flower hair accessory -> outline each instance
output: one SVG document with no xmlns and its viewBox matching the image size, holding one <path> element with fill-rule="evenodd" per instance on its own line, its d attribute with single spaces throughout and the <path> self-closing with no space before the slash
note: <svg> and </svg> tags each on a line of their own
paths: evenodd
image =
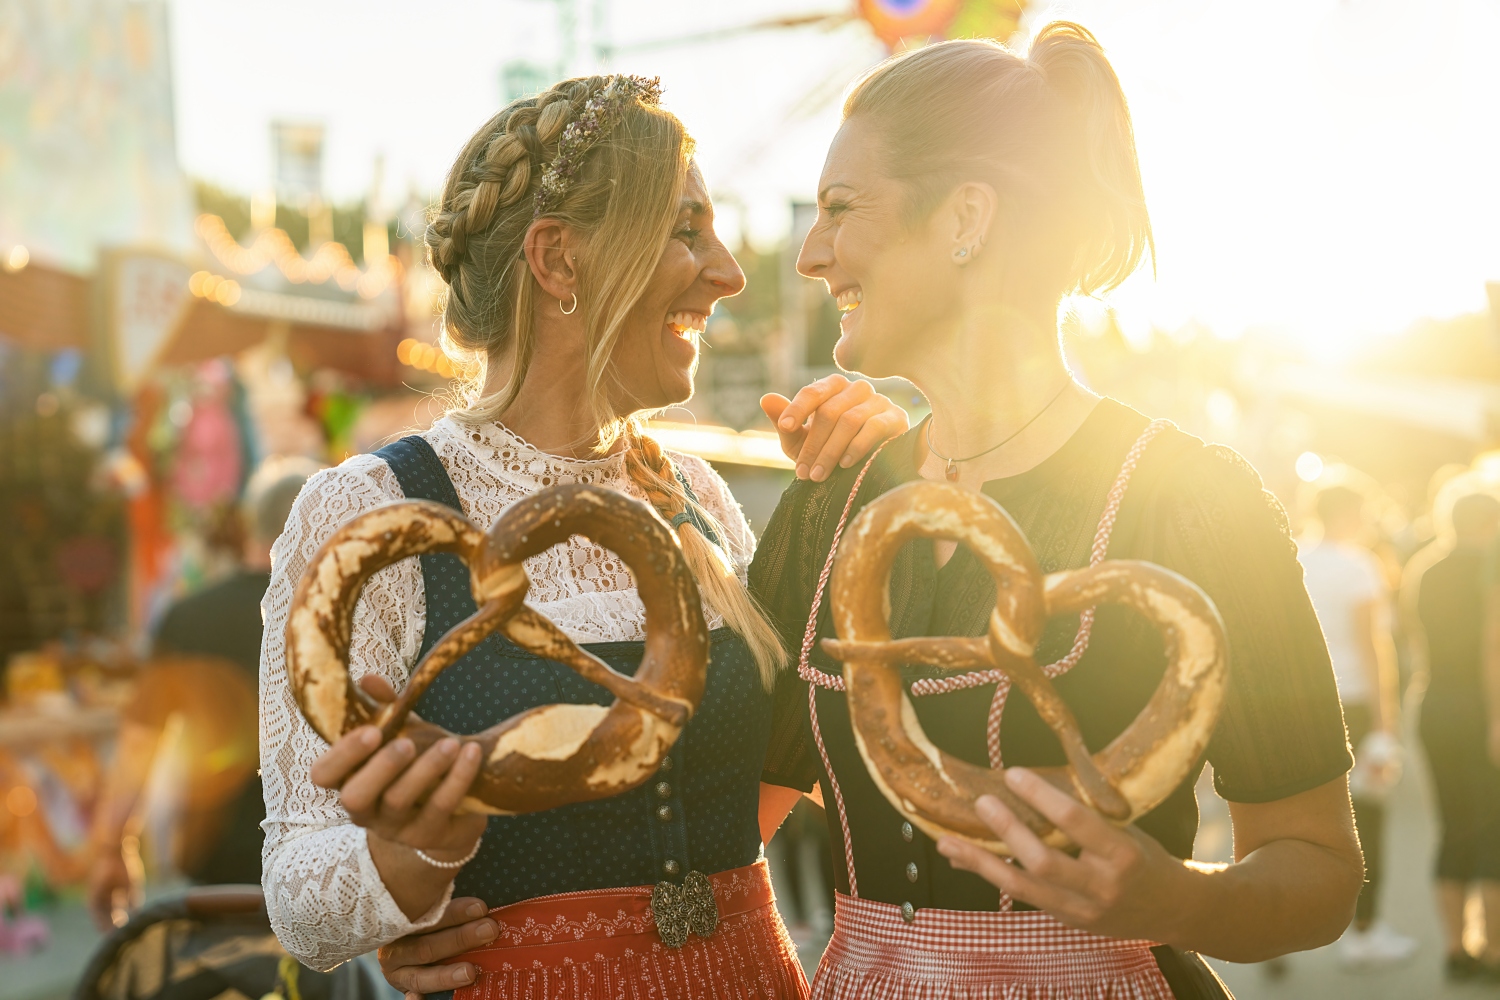
<svg viewBox="0 0 1500 1000">
<path fill-rule="evenodd" d="M 555 156 L 543 171 L 536 197 L 534 218 L 554 210 L 562 201 L 589 151 L 618 123 L 627 105 L 633 101 L 652 106 L 659 105 L 661 93 L 659 77 L 648 78 L 637 76 L 622 75 L 616 77 L 604 88 L 588 100 L 578 117 L 565 127 Z"/>
</svg>

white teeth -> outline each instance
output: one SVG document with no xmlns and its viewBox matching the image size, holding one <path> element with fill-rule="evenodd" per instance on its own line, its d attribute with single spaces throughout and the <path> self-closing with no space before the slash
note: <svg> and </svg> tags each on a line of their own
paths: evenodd
<svg viewBox="0 0 1500 1000">
<path fill-rule="evenodd" d="M 841 313 L 848 313 L 859 307 L 862 302 L 862 289 L 852 288 L 839 293 L 836 299 L 837 307 Z"/>
<path fill-rule="evenodd" d="M 706 330 L 707 315 L 684 311 L 669 314 L 666 318 L 667 325 L 680 335 L 685 335 L 689 333 L 701 334 Z"/>
</svg>

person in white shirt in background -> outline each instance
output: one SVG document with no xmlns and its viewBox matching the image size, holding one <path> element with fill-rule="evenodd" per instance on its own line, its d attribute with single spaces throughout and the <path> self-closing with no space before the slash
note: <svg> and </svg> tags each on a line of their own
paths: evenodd
<svg viewBox="0 0 1500 1000">
<path fill-rule="evenodd" d="M 1335 485 L 1320 490 L 1315 504 L 1322 537 L 1300 544 L 1299 558 L 1305 571 L 1305 582 L 1327 642 L 1356 764 L 1349 779 L 1357 829 L 1364 852 L 1367 875 L 1351 926 L 1340 942 L 1342 960 L 1353 968 L 1403 961 L 1415 954 L 1417 942 L 1376 919 L 1381 880 L 1386 797 L 1400 776 L 1399 689 L 1392 632 L 1390 592 L 1379 560 L 1363 542 L 1368 528 L 1365 495 L 1347 485 Z"/>
</svg>

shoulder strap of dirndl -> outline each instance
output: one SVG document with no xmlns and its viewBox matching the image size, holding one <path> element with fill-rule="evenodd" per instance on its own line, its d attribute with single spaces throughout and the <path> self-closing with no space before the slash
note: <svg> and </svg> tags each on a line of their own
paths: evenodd
<svg viewBox="0 0 1500 1000">
<path fill-rule="evenodd" d="M 378 450 L 375 455 L 385 461 L 397 478 L 407 499 L 425 499 L 444 504 L 462 513 L 460 500 L 451 480 L 432 446 L 421 436 L 411 434 Z"/>
<path fill-rule="evenodd" d="M 469 573 L 460 559 L 452 554 L 436 553 L 421 556 L 426 610 L 426 619 L 420 655 L 425 655 L 434 643 L 451 628 L 477 611 L 469 586 Z M 381 448 L 375 454 L 391 468 L 408 500 L 428 500 L 446 505 L 462 513 L 461 502 L 452 481 L 431 445 L 421 436 L 411 435 Z"/>
</svg>

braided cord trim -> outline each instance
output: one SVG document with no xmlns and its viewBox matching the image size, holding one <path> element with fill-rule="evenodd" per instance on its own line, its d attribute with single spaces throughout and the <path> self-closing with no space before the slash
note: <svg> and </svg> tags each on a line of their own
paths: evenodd
<svg viewBox="0 0 1500 1000">
<path fill-rule="evenodd" d="M 842 793 L 825 746 L 816 708 L 816 691 L 818 687 L 841 691 L 845 689 L 842 676 L 826 674 L 810 666 L 810 655 L 815 640 L 817 618 L 839 544 L 855 499 L 868 472 L 889 440 L 874 449 L 857 476 L 837 523 L 829 553 L 819 577 L 801 647 L 798 666 L 799 677 L 809 682 L 808 696 L 811 725 L 817 747 L 834 796 L 841 826 L 851 898 L 859 898 L 852 848 L 852 840 Z"/>
</svg>

